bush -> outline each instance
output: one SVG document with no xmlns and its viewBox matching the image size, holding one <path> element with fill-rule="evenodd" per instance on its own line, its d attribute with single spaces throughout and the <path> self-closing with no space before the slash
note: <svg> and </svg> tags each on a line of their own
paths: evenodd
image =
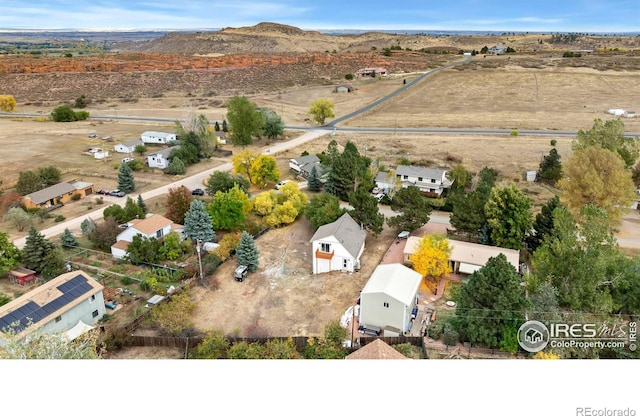
<svg viewBox="0 0 640 416">
<path fill-rule="evenodd" d="M 442 335 L 443 331 L 443 324 L 439 321 L 431 323 L 428 329 L 428 336 L 436 341 L 439 340 Z"/>
<path fill-rule="evenodd" d="M 79 194 L 73 194 L 71 198 L 72 201 L 77 201 L 81 199 L 81 195 Z"/>
<path fill-rule="evenodd" d="M 345 79 L 348 80 L 353 80 L 354 78 L 353 74 L 351 73 L 349 73 L 345 75 Z"/>
<path fill-rule="evenodd" d="M 65 220 L 65 217 L 62 215 L 57 215 L 54 220 L 56 222 L 61 222 Z"/>
<path fill-rule="evenodd" d="M 127 286 L 133 283 L 133 279 L 131 277 L 127 276 L 124 276 L 120 278 L 120 282 L 125 286 Z"/>
<path fill-rule="evenodd" d="M 453 327 L 450 323 L 446 323 L 444 326 L 443 333 L 443 341 L 446 345 L 450 346 L 454 346 L 458 344 L 459 334 Z"/>
<path fill-rule="evenodd" d="M 511 136 L 517 136 L 519 135 L 519 131 L 516 129 L 512 129 L 510 133 Z"/>
<path fill-rule="evenodd" d="M 557 140 L 556 139 L 552 139 L 550 142 L 551 146 L 555 147 L 557 143 Z"/>
</svg>

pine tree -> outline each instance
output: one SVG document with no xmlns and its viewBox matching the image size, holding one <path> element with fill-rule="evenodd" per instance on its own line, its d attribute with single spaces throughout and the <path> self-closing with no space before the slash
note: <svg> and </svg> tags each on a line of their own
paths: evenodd
<svg viewBox="0 0 640 416">
<path fill-rule="evenodd" d="M 63 248 L 69 248 L 76 247 L 78 246 L 78 242 L 72 234 L 68 228 L 66 228 L 61 236 L 61 243 Z"/>
<path fill-rule="evenodd" d="M 250 271 L 254 271 L 258 268 L 259 262 L 259 253 L 255 243 L 254 239 L 247 231 L 243 231 L 236 249 L 236 253 L 238 260 L 238 264 L 247 266 Z"/>
<path fill-rule="evenodd" d="M 313 166 L 308 179 L 308 183 L 307 187 L 310 191 L 315 192 L 317 192 L 321 190 L 322 186 L 316 167 L 317 166 Z"/>
<path fill-rule="evenodd" d="M 127 164 L 123 163 L 119 168 L 118 179 L 118 189 L 123 192 L 128 193 L 135 191 L 135 183 L 132 170 L 130 168 Z"/>
<path fill-rule="evenodd" d="M 215 242 L 215 232 L 212 225 L 212 220 L 206 210 L 204 202 L 200 199 L 196 199 L 191 202 L 189 209 L 185 215 L 184 226 L 184 230 L 187 237 L 194 241 L 200 240 L 206 242 Z"/>
<path fill-rule="evenodd" d="M 222 125 L 222 131 L 226 133 L 227 131 L 228 133 L 228 128 L 226 120 L 223 120 Z"/>
<path fill-rule="evenodd" d="M 184 162 L 177 156 L 174 156 L 169 166 L 163 170 L 165 173 L 175 175 L 181 175 L 186 173 L 186 166 Z"/>
<path fill-rule="evenodd" d="M 55 244 L 46 239 L 43 234 L 39 233 L 33 226 L 28 233 L 22 255 L 22 261 L 25 267 L 35 271 L 38 273 L 42 272 L 46 266 L 46 260 L 48 253 L 56 248 Z"/>
<path fill-rule="evenodd" d="M 147 214 L 148 210 L 148 209 L 141 196 L 141 194 L 139 194 L 137 198 L 137 204 L 142 210 L 144 214 Z"/>
<path fill-rule="evenodd" d="M 214 130 L 217 132 L 221 131 L 219 130 L 221 129 L 219 124 L 217 120 L 214 125 Z"/>
</svg>

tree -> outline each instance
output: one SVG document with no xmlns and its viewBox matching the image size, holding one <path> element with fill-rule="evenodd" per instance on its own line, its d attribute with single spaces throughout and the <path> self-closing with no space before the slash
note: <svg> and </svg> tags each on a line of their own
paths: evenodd
<svg viewBox="0 0 640 416">
<path fill-rule="evenodd" d="M 497 174 L 492 168 L 484 167 L 479 174 L 479 179 L 476 188 L 469 193 L 465 194 L 454 192 L 451 196 L 451 200 L 453 207 L 450 222 L 458 232 L 467 234 L 471 236 L 479 236 L 483 228 L 486 227 L 486 219 L 484 207 L 491 194 L 491 190 L 496 180 Z"/>
<path fill-rule="evenodd" d="M 264 108 L 260 110 L 261 113 L 264 119 L 264 124 L 262 132 L 269 140 L 273 140 L 279 136 L 284 135 L 284 124 L 280 116 L 275 112 L 269 109 Z"/>
<path fill-rule="evenodd" d="M 65 248 L 71 248 L 76 247 L 78 246 L 78 242 L 74 236 L 73 236 L 68 228 L 65 228 L 65 229 L 60 238 L 62 247 Z"/>
<path fill-rule="evenodd" d="M 205 334 L 204 338 L 193 350 L 191 354 L 196 359 L 209 359 L 232 358 L 230 357 L 226 357 L 227 349 L 229 349 L 230 343 L 222 331 L 210 331 Z M 259 358 L 258 356 L 253 358 Z"/>
<path fill-rule="evenodd" d="M 278 193 L 274 190 L 268 190 L 270 191 L 260 193 L 253 198 L 253 208 L 256 214 L 262 216 L 266 216 L 272 213 L 273 209 L 277 206 L 279 197 Z"/>
<path fill-rule="evenodd" d="M 348 212 L 354 220 L 368 230 L 375 236 L 377 236 L 382 232 L 385 218 L 383 214 L 379 212 L 378 202 L 375 197 L 368 192 L 362 185 L 349 195 L 349 203 L 354 209 Z"/>
<path fill-rule="evenodd" d="M 148 151 L 148 147 L 144 144 L 139 144 L 134 147 L 134 152 L 140 156 L 142 156 Z"/>
<path fill-rule="evenodd" d="M 207 211 L 211 218 L 214 229 L 230 230 L 237 229 L 243 225 L 246 217 L 244 202 L 236 197 L 237 194 L 232 194 L 231 190 L 223 193 L 219 191 L 214 195 L 212 201 L 207 206 Z"/>
<path fill-rule="evenodd" d="M 92 242 L 93 248 L 107 252 L 110 251 L 110 247 L 116 242 L 117 235 L 122 231 L 113 217 L 105 217 L 104 220 L 95 227 L 88 236 L 89 240 Z"/>
<path fill-rule="evenodd" d="M 89 113 L 83 112 L 75 112 L 68 104 L 64 104 L 57 107 L 52 111 L 51 116 L 52 120 L 56 122 L 71 122 L 87 118 Z M 88 114 L 85 118 L 84 113 Z"/>
<path fill-rule="evenodd" d="M 584 205 L 592 205 L 604 209 L 611 223 L 618 224 L 623 212 L 628 209 L 635 197 L 635 189 L 630 170 L 626 169 L 623 161 L 617 154 L 605 149 L 591 146 L 575 152 L 566 162 L 564 168 L 564 176 L 557 185 L 561 192 L 560 197 L 561 202 L 574 216 L 578 216 Z"/>
<path fill-rule="evenodd" d="M 190 204 L 190 206 L 184 217 L 184 229 L 185 235 L 193 241 L 200 240 L 204 242 L 215 242 L 215 232 L 212 223 L 212 218 L 207 212 L 204 202 L 199 199 L 195 199 Z"/>
<path fill-rule="evenodd" d="M 87 100 L 84 94 L 75 99 L 74 106 L 76 108 L 86 108 L 87 104 Z"/>
<path fill-rule="evenodd" d="M 131 218 L 127 218 L 124 208 L 117 204 L 113 204 L 105 208 L 103 212 L 103 216 L 105 219 L 109 217 L 113 218 L 118 224 L 124 224 L 135 217 Z"/>
<path fill-rule="evenodd" d="M 323 193 L 312 197 L 309 203 L 305 208 L 305 216 L 310 222 L 315 231 L 321 226 L 333 222 L 343 215 L 345 210 L 340 207 L 339 200 L 336 196 L 327 193 Z"/>
<path fill-rule="evenodd" d="M 413 269 L 424 277 L 430 276 L 434 278 L 436 289 L 442 277 L 443 276 L 452 272 L 449 262 L 451 251 L 448 240 L 444 235 L 438 234 L 429 234 L 423 236 L 419 243 L 416 252 L 411 255 L 409 259 L 413 265 Z"/>
<path fill-rule="evenodd" d="M 4 216 L 4 220 L 10 222 L 15 226 L 18 231 L 22 231 L 26 229 L 31 227 L 34 223 L 34 217 L 23 209 L 19 207 L 12 207 Z"/>
<path fill-rule="evenodd" d="M 142 198 L 141 194 L 138 194 L 138 196 L 136 202 L 136 203 L 138 206 L 142 211 L 142 213 L 146 215 L 148 211 L 148 209 L 145 203 Z"/>
<path fill-rule="evenodd" d="M 541 211 L 536 215 L 530 235 L 525 240 L 526 246 L 530 253 L 533 253 L 542 243 L 547 235 L 551 234 L 553 230 L 553 211 L 560 206 L 560 200 L 557 195 L 552 198 L 544 205 L 542 206 Z"/>
<path fill-rule="evenodd" d="M 7 233 L 0 232 L 0 276 L 4 275 L 8 271 L 16 267 L 20 264 L 21 256 L 21 251 L 13 243 L 9 241 Z"/>
<path fill-rule="evenodd" d="M 233 166 L 233 173 L 246 175 L 251 183 L 255 183 L 251 175 L 251 168 L 254 162 L 258 158 L 258 154 L 250 150 L 244 150 L 239 153 L 231 157 L 231 161 Z"/>
<path fill-rule="evenodd" d="M 174 156 L 171 161 L 168 167 L 163 170 L 165 174 L 176 175 L 182 175 L 186 173 L 186 168 L 185 164 L 180 157 L 176 156 Z"/>
<path fill-rule="evenodd" d="M 524 321 L 524 311 L 527 304 L 524 289 L 520 284 L 520 278 L 515 268 L 509 263 L 504 254 L 499 254 L 498 256 L 490 258 L 484 266 L 471 275 L 467 284 L 461 286 L 458 293 L 458 304 L 456 308 L 456 325 L 462 336 L 474 344 L 480 344 L 492 348 L 499 347 L 508 334 L 514 329 L 518 329 Z"/>
<path fill-rule="evenodd" d="M 543 240 L 543 244 L 533 253 L 532 260 L 535 281 L 540 282 L 549 281 L 558 291 L 558 300 L 561 307 L 569 307 L 574 311 L 587 311 L 591 313 L 610 313 L 613 307 L 609 284 L 604 282 L 613 281 L 619 273 L 619 265 L 624 257 L 619 250 L 615 237 L 609 226 L 609 222 L 605 210 L 591 205 L 585 205 L 577 219 L 563 205 L 553 211 L 554 223 L 552 232 Z"/>
<path fill-rule="evenodd" d="M 48 166 L 46 167 L 42 167 L 38 169 L 38 176 L 44 186 L 50 186 L 59 183 L 61 180 L 61 173 L 59 169 L 54 166 Z"/>
<path fill-rule="evenodd" d="M 313 166 L 311 170 L 309 175 L 307 189 L 312 192 L 318 192 L 322 189 L 322 185 L 316 166 Z"/>
<path fill-rule="evenodd" d="M 310 103 L 310 107 L 306 114 L 313 116 L 314 121 L 321 125 L 324 125 L 326 118 L 335 118 L 334 109 L 335 105 L 332 101 L 326 98 L 321 98 Z"/>
<path fill-rule="evenodd" d="M 125 164 L 121 164 L 119 170 L 117 179 L 118 183 L 118 189 L 126 193 L 130 193 L 134 191 L 136 187 L 132 170 Z"/>
<path fill-rule="evenodd" d="M 220 125 L 218 121 L 215 121 L 214 128 L 215 131 L 218 132 L 221 130 Z"/>
<path fill-rule="evenodd" d="M 15 188 L 18 193 L 23 196 L 40 190 L 45 187 L 41 179 L 35 172 L 28 170 L 20 172 L 18 181 Z"/>
<path fill-rule="evenodd" d="M 206 191 L 208 195 L 213 195 L 218 191 L 225 192 L 232 188 L 237 184 L 241 190 L 242 190 L 247 194 L 250 187 L 250 182 L 244 176 L 238 175 L 233 175 L 226 171 L 214 171 L 207 180 Z"/>
<path fill-rule="evenodd" d="M 47 255 L 56 248 L 56 245 L 45 238 L 43 234 L 39 233 L 35 228 L 30 228 L 25 243 L 22 253 L 22 262 L 26 268 L 36 271 L 37 273 L 41 273 L 46 267 Z"/>
<path fill-rule="evenodd" d="M 43 262 L 43 267 L 40 272 L 43 277 L 47 280 L 58 276 L 65 271 L 66 260 L 64 260 L 65 256 L 63 252 L 59 247 L 52 243 L 54 247 L 45 255 Z"/>
<path fill-rule="evenodd" d="M 457 164 L 448 174 L 450 180 L 452 181 L 451 190 L 452 191 L 459 189 L 464 191 L 471 184 L 472 176 L 470 172 L 461 164 Z"/>
<path fill-rule="evenodd" d="M 13 95 L 0 95 L 0 111 L 7 112 L 14 112 L 16 107 L 16 101 Z"/>
<path fill-rule="evenodd" d="M 247 232 L 243 230 L 240 240 L 236 249 L 236 253 L 238 260 L 238 264 L 241 265 L 247 266 L 250 271 L 256 271 L 259 265 L 259 253 L 257 248 L 255 242 L 254 238 Z"/>
<path fill-rule="evenodd" d="M 640 155 L 640 151 L 637 138 L 624 137 L 624 125 L 621 119 L 616 119 L 608 120 L 603 124 L 601 119 L 595 119 L 592 128 L 587 131 L 579 130 L 576 138 L 572 143 L 572 150 L 576 151 L 585 149 L 591 147 L 599 147 L 618 154 L 624 162 L 626 168 L 630 168 L 636 161 Z"/>
<path fill-rule="evenodd" d="M 85 359 L 83 360 L 100 359 L 102 352 L 98 343 L 99 334 L 96 330 L 88 332 L 71 341 L 62 333 L 51 334 L 43 331 L 34 331 L 30 332 L 28 337 L 23 336 L 17 328 L 9 328 L 4 334 L 5 342 L 0 350 L 0 359 L 14 359 L 19 360 L 30 359 L 43 360 L 47 359 L 56 360 Z"/>
<path fill-rule="evenodd" d="M 131 198 L 128 196 L 123 210 L 125 215 L 125 223 L 133 219 L 145 219 L 145 213 L 143 209 Z"/>
<path fill-rule="evenodd" d="M 132 241 L 128 245 L 126 251 L 126 257 L 130 262 L 134 264 L 147 263 L 156 264 L 163 260 L 164 260 L 161 256 L 162 243 L 154 237 L 150 238 L 140 234 L 133 235 Z"/>
<path fill-rule="evenodd" d="M 531 320 L 537 320 L 541 322 L 555 322 L 559 321 L 560 316 L 560 309 L 558 301 L 558 290 L 549 282 L 545 281 L 534 289 L 529 296 L 530 302 L 530 309 L 528 313 L 528 318 Z"/>
<path fill-rule="evenodd" d="M 194 199 L 188 188 L 183 185 L 179 187 L 169 189 L 166 204 L 167 212 L 166 210 L 165 216 L 169 219 L 178 224 L 185 224 L 185 216 L 192 206 L 192 202 Z"/>
<path fill-rule="evenodd" d="M 271 181 L 275 182 L 279 179 L 280 173 L 278 168 L 276 159 L 272 156 L 264 155 L 261 154 L 252 161 L 250 168 L 250 175 L 249 177 L 252 183 L 264 188 L 267 181 Z"/>
<path fill-rule="evenodd" d="M 373 188 L 373 182 L 368 170 L 369 160 L 361 156 L 357 148 L 353 142 L 349 141 L 345 144 L 343 152 L 339 154 L 328 156 L 332 163 L 329 169 L 327 184 L 327 191 L 329 191 L 342 200 L 347 200 L 349 193 L 353 192 L 361 184 L 368 189 Z"/>
<path fill-rule="evenodd" d="M 525 195 L 514 185 L 508 185 L 508 186 L 492 189 L 490 197 L 485 206 L 485 212 L 486 220 L 490 228 L 491 239 L 495 245 L 502 247 L 514 249 L 520 249 L 526 237 L 530 232 L 533 220 L 532 221 L 531 203 L 530 199 Z"/>
<path fill-rule="evenodd" d="M 222 131 L 226 133 L 227 131 L 228 133 L 228 125 L 226 119 L 223 119 L 222 126 Z"/>
<path fill-rule="evenodd" d="M 96 224 L 95 221 L 89 218 L 87 218 L 82 221 L 81 226 L 81 230 L 83 235 L 87 236 L 96 228 Z"/>
<path fill-rule="evenodd" d="M 398 232 L 403 231 L 413 231 L 425 225 L 429 220 L 432 209 L 428 201 L 422 195 L 419 189 L 415 186 L 409 186 L 396 192 L 391 202 L 391 209 L 399 214 L 387 219 L 387 224 Z"/>
<path fill-rule="evenodd" d="M 253 143 L 253 136 L 258 136 L 261 132 L 264 126 L 265 121 L 262 115 L 258 110 L 256 105 L 245 97 L 234 96 L 227 103 L 227 117 L 231 125 L 230 139 L 235 145 L 246 146 Z"/>
<path fill-rule="evenodd" d="M 551 184 L 555 184 L 562 176 L 562 165 L 560 161 L 560 156 L 558 153 L 556 148 L 552 148 L 547 156 L 544 156 L 539 166 L 538 175 L 540 178 L 551 183 Z"/>
</svg>

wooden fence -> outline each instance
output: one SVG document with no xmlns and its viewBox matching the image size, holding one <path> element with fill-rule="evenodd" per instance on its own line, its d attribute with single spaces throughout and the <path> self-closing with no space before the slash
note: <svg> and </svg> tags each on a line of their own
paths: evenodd
<svg viewBox="0 0 640 416">
<path fill-rule="evenodd" d="M 504 351 L 494 349 L 475 347 L 468 345 L 462 345 L 450 346 L 438 343 L 431 343 L 423 345 L 427 352 L 431 350 L 442 354 L 447 353 L 450 357 L 465 358 L 488 359 L 502 359 L 525 358 L 529 358 L 529 354 L 521 352 L 514 354 Z"/>
</svg>

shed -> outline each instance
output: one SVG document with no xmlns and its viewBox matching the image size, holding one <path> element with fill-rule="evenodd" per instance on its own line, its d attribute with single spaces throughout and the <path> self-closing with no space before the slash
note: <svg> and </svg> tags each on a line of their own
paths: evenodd
<svg viewBox="0 0 640 416">
<path fill-rule="evenodd" d="M 164 298 L 164 296 L 158 295 L 153 295 L 147 302 L 146 308 L 147 307 L 150 305 L 155 305 L 161 302 Z"/>
<path fill-rule="evenodd" d="M 34 282 L 36 278 L 36 272 L 32 270 L 21 267 L 10 270 L 8 273 L 8 277 L 11 282 L 15 284 L 25 285 Z"/>
<path fill-rule="evenodd" d="M 339 85 L 335 87 L 334 92 L 339 93 L 347 93 L 355 91 L 353 90 L 355 89 L 351 86 L 347 85 Z"/>
<path fill-rule="evenodd" d="M 529 182 L 535 182 L 537 175 L 537 171 L 527 171 L 526 174 L 526 180 Z"/>
</svg>

